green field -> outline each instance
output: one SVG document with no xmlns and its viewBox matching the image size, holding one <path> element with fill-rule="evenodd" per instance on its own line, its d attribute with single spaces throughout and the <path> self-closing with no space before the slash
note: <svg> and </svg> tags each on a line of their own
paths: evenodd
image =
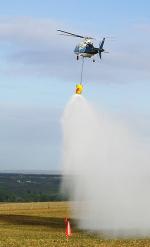
<svg viewBox="0 0 150 247">
<path fill-rule="evenodd" d="M 108 247 L 112 246 L 116 247 L 123 246 L 133 247 L 136 246 L 141 247 L 145 247 L 150 246 L 150 239 L 136 240 L 106 240 L 100 237 L 93 234 L 89 234 L 81 231 L 77 228 L 72 219 L 73 235 L 67 242 L 65 235 L 64 218 L 69 216 L 69 203 L 65 202 L 48 202 L 42 203 L 36 202 L 38 203 L 22 203 L 0 204 L 0 247 L 39 247 L 60 247 L 58 246 L 87 247 L 89 246 L 94 247 Z"/>
</svg>

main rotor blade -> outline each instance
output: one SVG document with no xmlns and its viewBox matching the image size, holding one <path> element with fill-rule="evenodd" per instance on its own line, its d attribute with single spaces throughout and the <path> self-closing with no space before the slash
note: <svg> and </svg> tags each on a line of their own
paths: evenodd
<svg viewBox="0 0 150 247">
<path fill-rule="evenodd" d="M 59 33 L 58 35 L 71 37 L 75 37 L 74 36 L 67 34 Z"/>
<path fill-rule="evenodd" d="M 86 38 L 83 36 L 72 33 L 68 32 L 58 29 L 57 31 L 68 34 L 68 36 L 72 36 L 82 38 Z"/>
</svg>

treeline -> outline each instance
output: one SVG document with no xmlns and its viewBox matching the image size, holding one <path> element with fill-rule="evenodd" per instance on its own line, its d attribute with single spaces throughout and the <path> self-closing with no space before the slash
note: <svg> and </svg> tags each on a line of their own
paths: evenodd
<svg viewBox="0 0 150 247">
<path fill-rule="evenodd" d="M 0 202 L 37 202 L 58 201 L 63 201 L 68 199 L 67 196 L 62 193 L 60 188 L 62 179 L 61 175 L 49 175 L 17 174 L 0 174 Z"/>
<path fill-rule="evenodd" d="M 67 200 L 67 197 L 63 195 L 60 194 L 62 193 L 52 194 L 48 194 L 41 192 L 32 193 L 32 192 L 28 194 L 28 192 L 26 193 L 22 193 L 22 194 L 15 192 L 8 191 L 2 190 L 4 191 L 0 191 L 0 202 L 40 202 L 57 201 L 63 201 Z"/>
</svg>

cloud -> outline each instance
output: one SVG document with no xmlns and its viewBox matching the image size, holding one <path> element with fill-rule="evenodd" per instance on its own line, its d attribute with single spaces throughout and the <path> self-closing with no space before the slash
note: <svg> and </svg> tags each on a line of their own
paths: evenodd
<svg viewBox="0 0 150 247">
<path fill-rule="evenodd" d="M 43 47 L 44 44 L 48 46 L 53 45 L 53 41 L 54 41 L 56 35 L 57 23 L 51 20 L 45 19 L 36 19 L 29 17 L 18 17 L 14 18 L 10 17 L 12 18 L 1 18 L 0 21 L 0 40 L 2 41 L 6 41 L 21 45 L 21 44 L 27 47 L 28 46 L 32 47 L 31 46 L 35 47 L 37 44 L 39 47 L 40 43 Z"/>
<path fill-rule="evenodd" d="M 77 62 L 73 51 L 75 45 L 80 40 L 69 37 L 59 36 L 56 31 L 60 26 L 70 31 L 75 29 L 72 27 L 68 27 L 64 24 L 54 20 L 48 19 L 25 17 L 18 17 L 14 18 L 1 18 L 0 27 L 0 44 L 11 43 L 11 50 L 6 51 L 5 62 L 5 67 L 0 69 L 0 73 L 11 76 L 27 76 L 25 75 L 34 76 L 45 76 L 50 78 L 54 77 L 63 80 L 75 80 L 80 77 L 80 62 Z M 93 80 L 97 82 L 121 82 L 146 80 L 150 80 L 149 61 L 150 52 L 148 48 L 149 47 L 150 35 L 148 31 L 143 37 L 143 28 L 137 25 L 128 28 L 123 34 L 119 33 L 115 42 L 109 42 L 106 39 L 105 48 L 110 51 L 110 54 L 103 54 L 103 58 L 101 62 L 98 57 L 94 65 L 92 61 L 87 59 L 85 65 L 85 72 L 84 74 L 85 80 Z M 85 29 L 83 33 L 87 33 Z M 98 42 L 97 42 L 96 46 L 98 46 Z"/>
</svg>

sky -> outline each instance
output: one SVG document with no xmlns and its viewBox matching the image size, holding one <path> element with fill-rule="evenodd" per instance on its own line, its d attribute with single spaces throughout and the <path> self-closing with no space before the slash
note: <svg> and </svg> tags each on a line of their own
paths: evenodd
<svg viewBox="0 0 150 247">
<path fill-rule="evenodd" d="M 150 112 L 150 46 L 150 2 L 145 0 L 141 1 L 117 1 L 113 0 L 99 1 L 66 1 L 49 1 L 21 0 L 6 0 L 1 3 L 0 14 L 0 170 L 40 170 L 61 171 L 62 138 L 61 127 L 61 119 L 64 108 L 74 92 L 76 83 L 80 80 L 81 61 L 77 61 L 73 51 L 75 46 L 80 40 L 75 38 L 59 36 L 56 30 L 61 29 L 83 35 L 89 35 L 95 38 L 94 42 L 96 47 L 104 36 L 113 38 L 106 38 L 105 48 L 110 54 L 103 54 L 101 62 L 97 56 L 95 64 L 88 58 L 85 63 L 83 78 L 84 82 L 84 96 L 99 109 L 105 110 L 127 120 L 132 128 L 140 131 L 143 138 L 149 134 Z"/>
</svg>

